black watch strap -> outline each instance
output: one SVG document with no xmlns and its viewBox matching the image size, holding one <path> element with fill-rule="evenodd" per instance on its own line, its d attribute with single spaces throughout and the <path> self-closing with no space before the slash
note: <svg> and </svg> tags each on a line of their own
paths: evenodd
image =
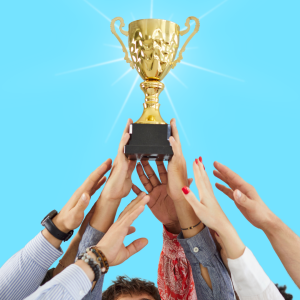
<svg viewBox="0 0 300 300">
<path fill-rule="evenodd" d="M 67 233 L 63 232 L 57 228 L 55 224 L 53 223 L 52 218 L 53 218 L 57 215 L 57 211 L 53 210 L 55 211 L 52 211 L 45 217 L 41 223 L 50 233 L 52 235 L 56 238 L 60 240 L 65 241 L 69 240 L 71 236 L 72 236 L 74 231 L 72 230 Z"/>
</svg>

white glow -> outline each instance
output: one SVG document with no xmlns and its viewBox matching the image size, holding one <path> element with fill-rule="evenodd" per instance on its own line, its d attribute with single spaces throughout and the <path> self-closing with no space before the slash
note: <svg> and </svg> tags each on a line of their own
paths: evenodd
<svg viewBox="0 0 300 300">
<path fill-rule="evenodd" d="M 130 13 L 133 20 L 134 22 L 136 19 L 133 14 L 132 12 Z"/>
<path fill-rule="evenodd" d="M 117 79 L 111 86 L 115 85 L 118 81 L 119 81 L 125 76 L 133 69 L 131 68 L 129 68 L 126 72 Z"/>
<path fill-rule="evenodd" d="M 200 20 L 209 14 L 222 5 L 229 0 L 226 0 L 220 3 L 216 6 L 214 7 L 210 10 L 201 16 L 199 17 L 199 21 Z"/>
<path fill-rule="evenodd" d="M 137 75 L 133 84 L 131 87 L 131 88 L 121 108 L 117 117 L 116 118 L 116 119 L 109 133 L 105 142 L 105 144 L 108 140 L 118 120 L 128 100 L 136 84 L 139 77 L 139 75 Z"/>
<path fill-rule="evenodd" d="M 167 20 L 171 21 L 172 18 L 174 14 L 171 14 L 169 18 Z"/>
<path fill-rule="evenodd" d="M 237 78 L 224 74 L 208 69 L 195 65 L 181 61 L 180 63 L 188 66 L 202 70 L 208 72 L 221 76 L 229 78 L 235 80 L 242 82 L 244 82 L 244 80 Z"/>
<path fill-rule="evenodd" d="M 56 74 L 56 76 L 62 75 L 75 72 L 84 70 L 92 68 L 97 67 L 104 65 L 113 63 L 118 62 L 124 60 L 124 58 L 118 58 L 120 59 L 112 60 L 113 61 L 108 61 L 101 63 L 85 67 L 72 70 Z"/>
<path fill-rule="evenodd" d="M 179 124 L 185 137 L 188 144 L 190 147 L 190 143 L 184 129 L 180 119 L 175 108 L 172 100 L 170 96 L 166 87 L 164 89 L 166 93 L 168 99 L 173 110 L 175 114 L 176 120 Z"/>
<path fill-rule="evenodd" d="M 179 82 L 186 88 L 188 87 L 175 75 L 172 71 L 168 72 Z"/>
<path fill-rule="evenodd" d="M 151 0 L 150 13 L 150 18 L 153 18 L 153 0 Z"/>
</svg>

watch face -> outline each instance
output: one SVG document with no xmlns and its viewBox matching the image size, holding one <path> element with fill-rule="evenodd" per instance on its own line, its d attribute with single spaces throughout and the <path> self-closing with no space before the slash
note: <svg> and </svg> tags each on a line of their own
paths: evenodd
<svg viewBox="0 0 300 300">
<path fill-rule="evenodd" d="M 44 223 L 48 217 L 49 218 L 52 219 L 53 218 L 57 215 L 57 211 L 55 210 L 51 211 L 49 214 L 48 213 L 42 221 L 41 223 L 44 227 Z"/>
</svg>

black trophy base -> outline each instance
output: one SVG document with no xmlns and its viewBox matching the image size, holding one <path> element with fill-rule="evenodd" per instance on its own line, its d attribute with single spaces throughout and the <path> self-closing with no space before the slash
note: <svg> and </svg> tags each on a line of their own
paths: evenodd
<svg viewBox="0 0 300 300">
<path fill-rule="evenodd" d="M 169 138 L 171 134 L 171 126 L 167 124 L 131 124 L 129 134 L 130 132 L 130 138 L 127 145 L 125 146 L 124 151 L 125 155 L 131 160 L 151 160 L 162 161 L 164 160 L 169 161 L 173 155 L 172 147 L 171 147 L 169 142 Z"/>
</svg>

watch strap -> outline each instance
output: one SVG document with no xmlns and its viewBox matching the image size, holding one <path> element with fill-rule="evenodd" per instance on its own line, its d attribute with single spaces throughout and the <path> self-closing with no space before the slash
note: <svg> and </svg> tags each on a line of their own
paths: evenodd
<svg viewBox="0 0 300 300">
<path fill-rule="evenodd" d="M 52 235 L 56 238 L 60 240 L 65 241 L 69 240 L 71 236 L 72 236 L 74 231 L 72 230 L 67 233 L 63 232 L 57 228 L 55 224 L 53 222 L 49 215 L 43 220 L 42 224 L 50 233 Z"/>
</svg>

